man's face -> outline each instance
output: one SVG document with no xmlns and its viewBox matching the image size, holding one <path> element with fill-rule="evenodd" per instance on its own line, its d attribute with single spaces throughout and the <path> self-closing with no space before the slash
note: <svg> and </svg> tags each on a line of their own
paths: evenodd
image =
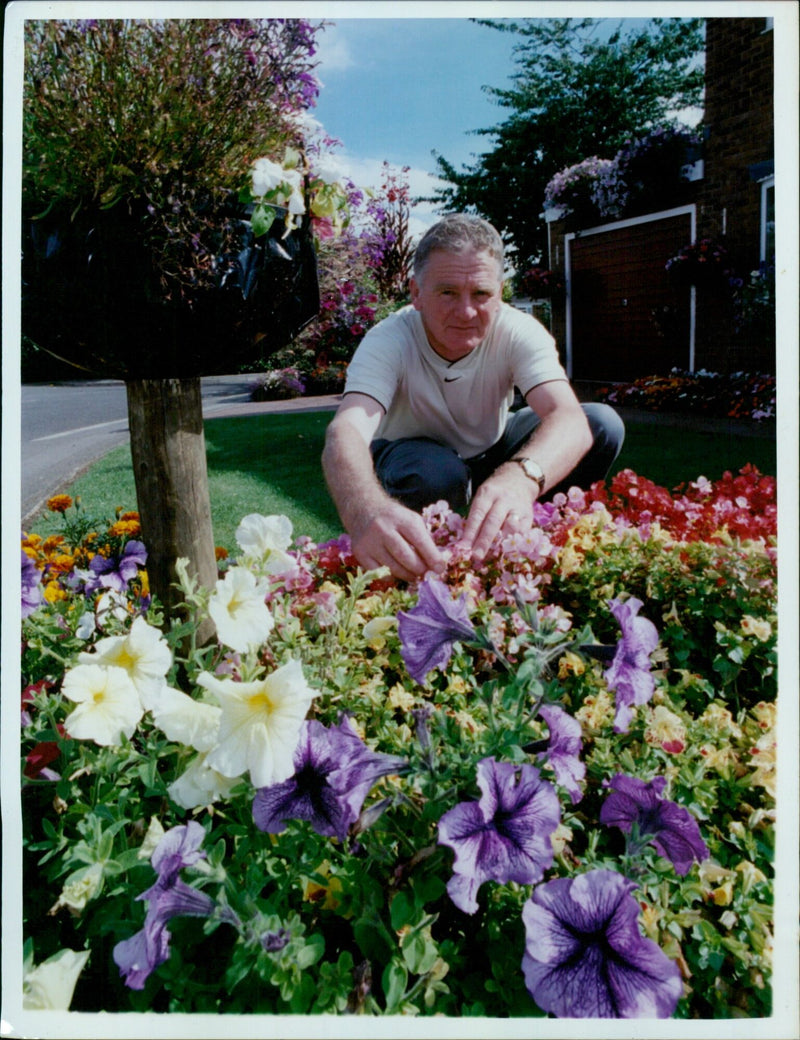
<svg viewBox="0 0 800 1040">
<path fill-rule="evenodd" d="M 502 282 L 498 264 L 487 252 L 470 250 L 459 253 L 452 253 L 441 250 L 432 251 L 419 281 L 412 277 L 410 281 L 411 298 L 414 307 L 420 312 L 429 343 L 439 355 L 449 361 L 455 361 L 467 355 L 479 345 L 485 337 L 493 319 L 501 305 Z"/>
</svg>

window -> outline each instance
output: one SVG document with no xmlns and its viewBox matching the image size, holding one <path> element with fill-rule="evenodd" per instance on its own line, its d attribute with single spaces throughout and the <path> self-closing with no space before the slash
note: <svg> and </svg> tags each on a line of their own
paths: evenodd
<svg viewBox="0 0 800 1040">
<path fill-rule="evenodd" d="M 760 262 L 762 267 L 774 263 L 775 251 L 775 194 L 774 175 L 764 179 L 761 183 L 760 244 Z"/>
</svg>

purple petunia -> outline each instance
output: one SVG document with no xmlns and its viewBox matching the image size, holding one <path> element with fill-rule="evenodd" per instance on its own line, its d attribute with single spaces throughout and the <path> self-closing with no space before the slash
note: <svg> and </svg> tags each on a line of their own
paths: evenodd
<svg viewBox="0 0 800 1040">
<path fill-rule="evenodd" d="M 120 556 L 106 557 L 98 554 L 93 557 L 90 563 L 91 578 L 86 582 L 86 592 L 94 592 L 101 588 L 112 589 L 121 593 L 126 592 L 129 581 L 137 575 L 140 568 L 144 568 L 147 558 L 147 552 L 143 543 L 136 540 L 131 540 L 126 543 Z"/>
<path fill-rule="evenodd" d="M 608 603 L 612 613 L 620 625 L 622 632 L 613 661 L 604 674 L 607 686 L 616 693 L 616 712 L 613 730 L 618 733 L 627 732 L 632 713 L 632 706 L 647 703 L 653 695 L 655 685 L 651 670 L 650 654 L 654 651 L 658 643 L 658 633 L 654 625 L 648 619 L 637 616 L 643 602 L 633 597 L 623 601 L 616 598 Z"/>
<path fill-rule="evenodd" d="M 288 780 L 257 790 L 253 806 L 254 821 L 260 830 L 270 833 L 280 833 L 289 819 L 307 820 L 317 833 L 344 841 L 352 824 L 358 819 L 364 800 L 378 778 L 404 770 L 407 764 L 403 758 L 371 751 L 354 730 L 349 719 L 344 717 L 338 726 L 327 728 L 315 720 L 305 721 L 294 754 L 295 773 Z"/>
<path fill-rule="evenodd" d="M 613 870 L 597 869 L 573 878 L 559 878 L 537 886 L 521 912 L 527 938 L 522 964 L 526 987 L 540 1009 L 558 1017 L 583 1018 L 664 1018 L 672 1016 L 683 989 L 679 968 L 655 942 L 642 936 L 638 926 L 639 906 L 631 892 L 637 885 Z"/>
<path fill-rule="evenodd" d="M 31 557 L 21 550 L 21 598 L 22 618 L 26 618 L 40 606 L 43 596 L 41 585 L 42 574 Z"/>
<path fill-rule="evenodd" d="M 478 802 L 462 802 L 444 814 L 439 821 L 439 844 L 449 845 L 455 852 L 454 873 L 446 888 L 452 900 L 465 913 L 474 913 L 478 908 L 476 896 L 483 881 L 530 883 L 539 881 L 555 856 L 550 838 L 560 822 L 560 803 L 553 786 L 541 778 L 538 768 L 527 764 L 517 765 L 486 757 L 477 766 L 477 781 L 482 793 Z"/>
<path fill-rule="evenodd" d="M 599 818 L 604 825 L 618 827 L 625 833 L 634 832 L 634 838 L 638 837 L 652 843 L 660 854 L 670 859 L 678 875 L 686 875 L 695 860 L 701 862 L 708 857 L 708 849 L 701 835 L 697 821 L 686 808 L 662 797 L 667 781 L 660 775 L 648 782 L 622 774 L 616 774 L 607 784 L 612 790 L 602 806 Z"/>
<path fill-rule="evenodd" d="M 151 863 L 158 875 L 156 883 L 136 898 L 147 901 L 148 908 L 143 928 L 128 939 L 115 944 L 112 956 L 127 984 L 132 989 L 142 990 L 150 973 L 169 958 L 169 934 L 166 929 L 167 922 L 177 916 L 208 917 L 217 910 L 217 905 L 208 895 L 188 885 L 178 877 L 179 871 L 206 856 L 199 848 L 205 836 L 204 828 L 194 820 L 186 825 L 175 827 L 165 833 L 159 842 L 151 858 Z M 235 918 L 230 910 L 224 915 L 232 924 Z"/>
<path fill-rule="evenodd" d="M 398 613 L 398 631 L 401 643 L 402 656 L 409 674 L 417 683 L 424 683 L 427 673 L 435 668 L 445 669 L 450 659 L 455 641 L 475 639 L 475 631 L 466 611 L 466 596 L 462 594 L 457 600 L 453 600 L 447 585 L 438 579 L 426 577 L 420 585 L 417 605 L 409 611 Z"/>
<path fill-rule="evenodd" d="M 557 781 L 567 790 L 573 804 L 581 800 L 582 792 L 579 783 L 585 776 L 586 768 L 580 757 L 582 747 L 581 726 L 578 720 L 556 705 L 542 705 L 539 709 L 539 713 L 545 721 L 549 731 L 549 739 L 544 754 L 555 772 Z"/>
</svg>

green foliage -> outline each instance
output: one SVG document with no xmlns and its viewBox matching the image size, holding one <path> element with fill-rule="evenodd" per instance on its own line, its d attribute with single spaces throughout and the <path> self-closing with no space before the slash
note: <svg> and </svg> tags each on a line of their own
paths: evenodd
<svg viewBox="0 0 800 1040">
<path fill-rule="evenodd" d="M 491 138 L 491 146 L 472 167 L 458 170 L 442 156 L 437 156 L 439 175 L 448 183 L 435 198 L 445 208 L 476 211 L 490 220 L 514 247 L 518 268 L 538 263 L 546 254 L 546 226 L 537 218 L 548 183 L 555 173 L 593 155 L 611 159 L 627 140 L 656 125 L 672 123 L 671 113 L 700 103 L 704 71 L 696 61 L 704 46 L 700 19 L 652 19 L 642 28 L 626 27 L 623 20 L 607 37 L 600 34 L 601 20 L 565 20 L 481 21 L 486 27 L 513 33 L 518 39 L 515 49 L 516 69 L 510 89 L 488 88 L 490 95 L 509 113 L 506 119 L 478 133 Z"/>
</svg>

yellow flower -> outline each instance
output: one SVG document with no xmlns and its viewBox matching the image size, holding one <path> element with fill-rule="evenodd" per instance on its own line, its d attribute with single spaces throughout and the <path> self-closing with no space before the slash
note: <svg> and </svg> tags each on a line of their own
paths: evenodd
<svg viewBox="0 0 800 1040">
<path fill-rule="evenodd" d="M 395 628 L 397 624 L 397 620 L 395 616 L 385 616 L 383 617 L 376 617 L 366 622 L 363 627 L 362 631 L 367 644 L 373 649 L 378 650 L 383 648 L 386 643 L 385 634 Z"/>
<path fill-rule="evenodd" d="M 728 879 L 720 886 L 712 890 L 710 894 L 714 903 L 719 906 L 726 906 L 730 904 L 733 898 L 733 881 Z"/>
<path fill-rule="evenodd" d="M 723 735 L 730 738 L 742 738 L 742 732 L 737 724 L 736 724 L 730 711 L 718 703 L 714 701 L 702 714 L 699 721 L 713 728 Z"/>
<path fill-rule="evenodd" d="M 67 594 L 65 590 L 61 588 L 56 580 L 51 580 L 46 585 L 44 589 L 44 598 L 48 603 L 53 603 L 67 599 Z"/>
<path fill-rule="evenodd" d="M 755 884 L 767 882 L 767 878 L 751 861 L 743 860 L 736 866 L 735 870 L 741 874 L 742 884 L 742 889 L 745 895 L 749 893 L 752 888 Z"/>
<path fill-rule="evenodd" d="M 134 520 L 124 520 L 120 519 L 109 528 L 109 535 L 117 537 L 134 537 L 141 533 L 141 526 L 138 518 Z"/>
<path fill-rule="evenodd" d="M 461 711 L 448 712 L 448 714 L 455 718 L 461 728 L 465 729 L 468 733 L 473 734 L 477 733 L 485 729 L 485 725 L 476 721 L 469 711 L 459 710 Z"/>
<path fill-rule="evenodd" d="M 741 626 L 743 633 L 747 635 L 753 635 L 759 640 L 763 642 L 769 639 L 772 634 L 772 628 L 769 622 L 762 618 L 756 618 L 749 615 L 744 615 L 742 619 Z"/>
<path fill-rule="evenodd" d="M 64 542 L 64 535 L 51 535 L 46 538 L 42 544 L 42 550 L 46 553 L 51 553 L 60 545 Z"/>
<path fill-rule="evenodd" d="M 584 673 L 585 669 L 585 664 L 582 658 L 578 655 L 571 651 L 567 651 L 559 659 L 558 679 L 564 679 L 573 674 L 580 675 Z"/>
<path fill-rule="evenodd" d="M 761 729 L 766 731 L 774 728 L 776 721 L 776 706 L 774 702 L 767 702 L 761 701 L 753 708 L 751 712 Z"/>
<path fill-rule="evenodd" d="M 614 703 L 608 691 L 602 690 L 596 695 L 587 697 L 580 709 L 575 712 L 575 716 L 581 724 L 585 732 L 596 732 L 612 722 L 614 715 Z"/>
<path fill-rule="evenodd" d="M 415 703 L 415 697 L 407 690 L 401 684 L 397 683 L 390 689 L 388 698 L 390 706 L 401 711 L 408 711 L 412 709 Z"/>
<path fill-rule="evenodd" d="M 555 831 L 552 832 L 550 838 L 554 854 L 557 856 L 562 854 L 565 848 L 572 839 L 573 835 L 572 829 L 560 822 Z"/>
<path fill-rule="evenodd" d="M 730 777 L 732 769 L 738 764 L 738 759 L 734 751 L 729 745 L 722 748 L 716 748 L 712 745 L 703 745 L 700 749 L 700 753 L 703 758 L 706 768 L 715 770 L 727 779 Z"/>
<path fill-rule="evenodd" d="M 48 510 L 55 512 L 64 513 L 72 506 L 73 502 L 72 498 L 68 495 L 64 494 L 59 494 L 48 499 L 47 504 Z"/>
<path fill-rule="evenodd" d="M 326 883 L 321 883 L 315 879 L 303 878 L 303 899 L 316 904 L 326 910 L 336 910 L 340 904 L 339 896 L 342 892 L 342 883 L 336 876 L 330 876 L 331 866 L 326 859 L 315 869 L 314 874 L 325 879 Z"/>
<path fill-rule="evenodd" d="M 686 729 L 683 722 L 678 716 L 662 705 L 658 705 L 654 710 L 648 712 L 649 716 L 648 724 L 644 734 L 645 740 L 649 745 L 659 747 L 670 753 L 680 753 L 686 746 L 687 738 Z"/>
<path fill-rule="evenodd" d="M 751 761 L 755 767 L 750 779 L 752 785 L 763 787 L 772 798 L 776 796 L 776 742 L 772 733 L 765 733 L 751 749 Z"/>
</svg>

